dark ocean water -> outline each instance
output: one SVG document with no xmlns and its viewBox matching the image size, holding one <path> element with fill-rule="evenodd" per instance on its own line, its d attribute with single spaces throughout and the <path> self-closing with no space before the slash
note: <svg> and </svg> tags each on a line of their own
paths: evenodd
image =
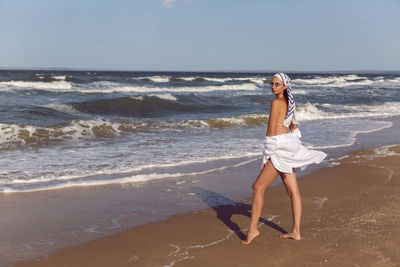
<svg viewBox="0 0 400 267">
<path fill-rule="evenodd" d="M 0 70 L 0 148 L 2 155 L 0 162 L 0 192 L 16 192 L 89 185 L 131 182 L 180 176 L 189 173 L 203 173 L 254 160 L 260 157 L 268 118 L 269 104 L 273 97 L 268 84 L 274 73 L 242 73 L 140 72 Z M 392 126 L 390 121 L 379 119 L 400 115 L 400 73 L 381 72 L 377 73 L 288 73 L 292 80 L 292 86 L 297 104 L 297 116 L 303 136 L 302 141 L 307 147 L 323 150 L 333 148 L 351 146 L 357 133 L 375 131 Z M 216 160 L 222 164 L 210 164 Z"/>
</svg>

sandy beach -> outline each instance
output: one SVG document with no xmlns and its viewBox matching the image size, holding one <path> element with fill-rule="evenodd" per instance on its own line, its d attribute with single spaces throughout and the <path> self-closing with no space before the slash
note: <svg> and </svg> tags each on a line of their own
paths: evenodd
<svg viewBox="0 0 400 267">
<path fill-rule="evenodd" d="M 400 232 L 398 227 L 400 220 L 400 165 L 400 146 L 388 146 L 367 150 L 355 151 L 337 162 L 337 166 L 318 170 L 310 175 L 300 178 L 299 183 L 303 201 L 302 235 L 303 241 L 283 240 L 278 236 L 291 228 L 291 211 L 290 202 L 282 186 L 269 188 L 266 193 L 266 201 L 259 227 L 261 234 L 248 246 L 240 245 L 239 241 L 245 237 L 250 219 L 251 199 L 240 202 L 231 201 L 232 205 L 221 205 L 198 212 L 176 215 L 164 220 L 135 227 L 116 234 L 85 243 L 57 250 L 49 255 L 14 265 L 15 266 L 206 266 L 320 266 L 398 266 L 400 262 Z M 213 191 L 194 186 L 197 197 L 206 202 L 214 197 L 224 198 L 228 204 L 230 199 Z"/>
</svg>

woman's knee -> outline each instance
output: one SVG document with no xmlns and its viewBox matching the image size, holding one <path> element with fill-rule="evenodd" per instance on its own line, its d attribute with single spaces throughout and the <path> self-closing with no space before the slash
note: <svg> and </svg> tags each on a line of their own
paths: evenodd
<svg viewBox="0 0 400 267">
<path fill-rule="evenodd" d="M 292 197 L 292 191 L 288 189 L 286 189 L 286 191 L 289 197 Z"/>
<path fill-rule="evenodd" d="M 300 197 L 300 192 L 297 190 L 292 190 L 288 188 L 286 188 L 286 193 L 287 191 L 288 196 L 292 198 L 293 197 Z"/>
<path fill-rule="evenodd" d="M 262 185 L 256 182 L 255 181 L 252 185 L 252 189 L 254 193 L 261 193 L 265 190 Z"/>
</svg>

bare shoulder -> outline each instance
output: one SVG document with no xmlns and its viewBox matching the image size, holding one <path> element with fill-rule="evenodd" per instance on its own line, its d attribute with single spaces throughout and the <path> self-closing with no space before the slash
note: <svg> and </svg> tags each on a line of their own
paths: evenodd
<svg viewBox="0 0 400 267">
<path fill-rule="evenodd" d="M 272 101 L 271 106 L 271 110 L 277 110 L 284 109 L 286 105 L 286 101 L 283 99 L 275 99 L 273 100 Z"/>
<path fill-rule="evenodd" d="M 272 101 L 272 105 L 280 105 L 278 106 L 282 105 L 285 105 L 286 101 L 285 99 L 273 99 Z"/>
</svg>

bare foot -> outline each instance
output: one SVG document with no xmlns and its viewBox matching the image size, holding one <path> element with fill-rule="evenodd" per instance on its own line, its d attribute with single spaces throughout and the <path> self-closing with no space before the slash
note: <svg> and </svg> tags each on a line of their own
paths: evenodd
<svg viewBox="0 0 400 267">
<path fill-rule="evenodd" d="M 254 238 L 258 236 L 261 233 L 257 230 L 256 230 L 252 232 L 249 231 L 247 236 L 246 240 L 240 240 L 241 244 L 246 245 L 250 244 Z"/>
<path fill-rule="evenodd" d="M 301 240 L 301 236 L 300 233 L 294 232 L 290 232 L 292 233 L 288 233 L 280 236 L 282 238 L 288 239 Z"/>
</svg>

